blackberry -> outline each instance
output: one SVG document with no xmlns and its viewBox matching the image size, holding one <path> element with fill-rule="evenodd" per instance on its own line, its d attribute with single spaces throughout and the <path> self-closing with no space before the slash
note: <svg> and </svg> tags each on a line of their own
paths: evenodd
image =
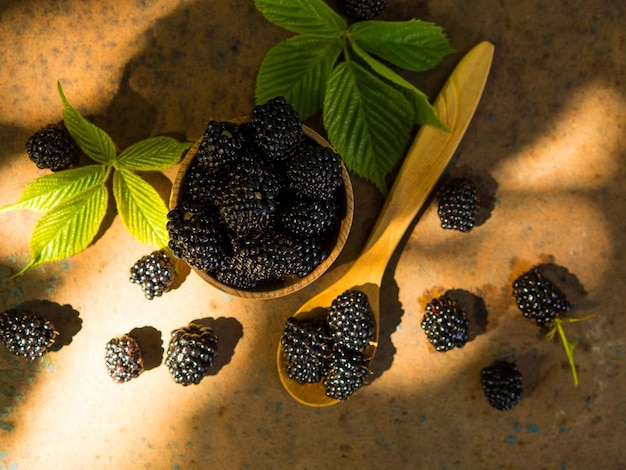
<svg viewBox="0 0 626 470">
<path fill-rule="evenodd" d="M 326 395 L 331 398 L 340 400 L 344 400 L 350 397 L 353 393 L 364 385 L 367 378 L 370 373 L 369 364 L 369 360 L 360 352 L 340 348 L 335 350 L 329 360 L 327 372 L 323 379 Z"/>
<path fill-rule="evenodd" d="M 564 293 L 555 285 L 551 281 L 544 277 L 539 269 L 535 267 L 518 277 L 513 283 L 513 295 L 519 308 L 525 317 L 536 321 L 539 326 L 549 327 L 554 321 L 558 317 L 565 314 L 571 307 Z"/>
<path fill-rule="evenodd" d="M 255 287 L 260 280 L 259 276 L 250 272 L 246 265 L 242 265 L 239 261 L 239 259 L 234 257 L 228 259 L 225 265 L 212 272 L 217 281 L 232 287 L 240 289 L 251 289 Z"/>
<path fill-rule="evenodd" d="M 278 218 L 281 226 L 286 232 L 299 237 L 326 237 L 336 225 L 339 219 L 338 212 L 338 206 L 334 200 L 305 200 L 297 199 L 286 203 L 285 207 L 279 213 Z"/>
<path fill-rule="evenodd" d="M 281 343 L 286 360 L 288 376 L 301 384 L 318 382 L 322 380 L 331 353 L 330 336 L 327 323 L 321 319 L 299 320 L 291 316 L 287 321 L 281 337 Z"/>
<path fill-rule="evenodd" d="M 328 321 L 332 338 L 337 346 L 350 349 L 356 351 L 363 351 L 375 337 L 375 324 L 371 308 L 366 294 L 357 290 L 347 290 L 333 300 L 328 312 Z"/>
<path fill-rule="evenodd" d="M 130 270 L 131 274 L 130 281 L 132 283 L 140 284 L 145 296 L 148 300 L 152 300 L 155 296 L 159 296 L 168 291 L 173 283 L 175 274 L 175 268 L 172 260 L 165 250 L 157 250 L 148 255 L 144 256 L 133 265 Z"/>
<path fill-rule="evenodd" d="M 293 158 L 286 162 L 286 172 L 289 187 L 303 197 L 314 199 L 333 199 L 342 185 L 342 174 L 341 157 L 330 148 L 318 145 L 307 144 L 300 147 L 299 151 Z"/>
<path fill-rule="evenodd" d="M 234 244 L 234 249 L 233 262 L 240 266 L 249 273 L 259 279 L 282 279 L 285 275 L 290 274 L 293 265 L 294 243 L 291 239 L 280 233 L 272 230 L 268 230 L 255 238 L 240 241 Z"/>
<path fill-rule="evenodd" d="M 217 218 L 209 206 L 184 201 L 168 213 L 168 219 L 167 228 L 170 239 L 168 245 L 176 257 L 184 259 L 191 265 L 201 270 L 205 271 L 217 268 L 223 265 L 228 252 L 228 247 Z"/>
<path fill-rule="evenodd" d="M 245 139 L 238 124 L 231 122 L 219 122 L 212 119 L 208 124 L 204 132 L 197 151 L 196 157 L 196 161 L 201 169 L 209 173 L 216 173 L 224 169 L 233 164 L 238 160 L 240 153 L 244 147 Z"/>
<path fill-rule="evenodd" d="M 338 0 L 339 11 L 343 14 L 357 20 L 370 20 L 379 15 L 380 15 L 386 6 L 388 0 Z"/>
<path fill-rule="evenodd" d="M 327 258 L 327 252 L 324 248 L 320 239 L 313 237 L 306 237 L 295 242 L 293 251 L 290 258 L 291 267 L 289 272 L 296 275 L 301 278 L 305 277 L 309 274 L 321 263 Z"/>
<path fill-rule="evenodd" d="M 127 334 L 112 339 L 105 345 L 105 366 L 110 377 L 117 383 L 123 383 L 139 376 L 144 370 L 143 357 L 142 352 L 136 340 Z"/>
<path fill-rule="evenodd" d="M 185 386 L 192 384 L 199 384 L 203 377 L 207 375 L 209 369 L 212 365 L 217 352 L 218 338 L 210 327 L 192 323 L 184 327 L 177 329 L 172 332 L 165 362 L 171 375 L 176 382 Z"/>
<path fill-rule="evenodd" d="M 38 131 L 29 138 L 26 144 L 26 150 L 29 157 L 40 169 L 49 169 L 54 172 L 61 171 L 66 169 L 78 163 L 82 153 L 81 149 L 70 134 L 62 120 L 59 124 L 50 124 Z"/>
<path fill-rule="evenodd" d="M 508 410 L 516 406 L 523 396 L 523 378 L 515 363 L 504 361 L 499 361 L 481 370 L 480 375 L 481 385 L 484 393 L 490 405 L 495 408 L 502 411 Z"/>
<path fill-rule="evenodd" d="M 456 347 L 462 348 L 468 340 L 468 320 L 464 312 L 458 307 L 457 303 L 448 297 L 443 296 L 432 300 L 426 305 L 426 312 L 421 323 L 421 327 L 425 332 L 430 343 L 434 346 L 437 351 L 444 352 Z"/>
<path fill-rule="evenodd" d="M 454 178 L 446 183 L 441 189 L 438 195 L 438 213 L 441 223 L 441 228 L 467 232 L 474 227 L 479 208 L 479 200 L 477 190 L 473 182 L 465 178 Z"/>
<path fill-rule="evenodd" d="M 226 182 L 223 173 L 210 173 L 205 170 L 198 163 L 195 158 L 190 165 L 184 178 L 181 193 L 181 198 L 192 203 L 204 205 L 211 205 L 219 208 L 219 206 Z"/>
<path fill-rule="evenodd" d="M 58 333 L 55 330 L 53 324 L 49 321 L 42 318 L 34 312 L 16 309 L 10 309 L 0 313 L 0 340 L 12 354 L 28 358 L 34 360 L 45 355 L 54 342 Z"/>
<path fill-rule="evenodd" d="M 244 163 L 240 164 L 230 175 L 230 179 L 226 185 L 219 209 L 221 220 L 238 237 L 244 237 L 260 233 L 268 227 L 273 219 L 282 185 L 277 172 L 260 161 L 253 160 L 250 155 Z"/>
<path fill-rule="evenodd" d="M 264 104 L 255 106 L 251 116 L 251 124 L 254 130 L 255 141 L 257 145 L 270 159 L 283 160 L 292 155 L 304 139 L 301 120 L 298 114 L 283 96 L 278 96 L 268 101 Z"/>
</svg>

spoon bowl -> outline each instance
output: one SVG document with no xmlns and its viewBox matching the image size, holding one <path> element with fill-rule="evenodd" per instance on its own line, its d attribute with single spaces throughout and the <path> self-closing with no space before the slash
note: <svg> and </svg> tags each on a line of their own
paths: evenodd
<svg viewBox="0 0 626 470">
<path fill-rule="evenodd" d="M 482 42 L 466 54 L 453 72 L 435 101 L 434 108 L 447 130 L 422 125 L 407 154 L 371 233 L 359 257 L 342 277 L 301 306 L 293 316 L 299 319 L 325 318 L 327 310 L 334 299 L 348 289 L 359 290 L 367 295 L 376 326 L 374 339 L 364 353 L 369 360 L 373 359 L 378 345 L 380 321 L 380 287 L 386 267 L 398 244 L 448 164 L 467 128 L 477 106 L 485 85 L 493 56 L 494 46 L 488 42 Z M 321 382 L 303 385 L 288 377 L 284 354 L 279 343 L 277 358 L 278 374 L 283 385 L 289 394 L 300 403 L 310 406 L 326 406 L 338 403 L 340 400 L 328 397 Z"/>
</svg>

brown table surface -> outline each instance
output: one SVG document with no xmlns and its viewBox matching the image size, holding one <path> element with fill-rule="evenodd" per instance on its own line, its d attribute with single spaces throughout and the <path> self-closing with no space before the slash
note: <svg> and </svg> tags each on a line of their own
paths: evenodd
<svg viewBox="0 0 626 470">
<path fill-rule="evenodd" d="M 372 185 L 353 175 L 356 206 L 354 229 L 336 265 L 312 287 L 275 301 L 247 300 L 224 295 L 191 272 L 178 288 L 151 302 L 128 279 L 131 264 L 152 250 L 128 235 L 117 216 L 107 219 L 105 229 L 88 250 L 62 262 L 43 265 L 18 278 L 8 278 L 29 259 L 28 238 L 39 214 L 21 210 L 0 214 L 0 309 L 34 304 L 65 319 L 63 345 L 32 365 L 0 350 L 0 469 L 19 469 L 372 468 L 528 468 L 565 469 L 626 468 L 623 439 L 626 429 L 624 334 L 626 191 L 624 183 L 626 136 L 626 7 L 622 1 L 572 0 L 565 2 L 484 0 L 480 2 L 391 0 L 380 20 L 425 19 L 443 26 L 457 52 L 430 72 L 403 75 L 433 98 L 463 53 L 484 39 L 495 44 L 493 67 L 480 106 L 445 176 L 473 175 L 488 203 L 480 224 L 467 234 L 442 230 L 431 198 L 388 268 L 383 284 L 382 333 L 370 383 L 344 404 L 314 409 L 295 402 L 283 389 L 276 373 L 275 352 L 285 319 L 316 291 L 338 277 L 354 260 L 384 200 Z M 111 134 L 121 149 L 145 137 L 167 133 L 197 140 L 209 119 L 227 119 L 249 113 L 253 105 L 255 74 L 266 50 L 290 34 L 264 20 L 250 0 L 214 1 L 2 0 L 0 8 L 0 207 L 16 200 L 29 182 L 44 173 L 29 161 L 23 147 L 31 133 L 62 116 L 55 82 L 60 79 L 72 104 Z M 561 344 L 544 340 L 537 327 L 520 315 L 511 296 L 511 282 L 522 270 L 545 262 L 575 305 L 572 316 L 596 315 L 589 321 L 566 326 L 575 343 L 580 385 L 575 389 Z M 200 317 L 211 320 L 223 341 L 216 370 L 197 386 L 183 387 L 173 382 L 161 358 L 172 330 Z M 430 348 L 419 325 L 425 304 L 435 293 L 451 290 L 474 303 L 474 339 L 463 348 L 440 354 Z M 147 372 L 123 386 L 112 383 L 103 366 L 103 346 L 111 337 L 134 330 L 154 345 Z M 479 371 L 496 358 L 514 356 L 525 377 L 526 396 L 515 409 L 503 413 L 488 406 L 480 388 Z M 176 168 L 148 177 L 166 196 Z M 318 119 L 308 123 L 321 132 Z"/>
</svg>

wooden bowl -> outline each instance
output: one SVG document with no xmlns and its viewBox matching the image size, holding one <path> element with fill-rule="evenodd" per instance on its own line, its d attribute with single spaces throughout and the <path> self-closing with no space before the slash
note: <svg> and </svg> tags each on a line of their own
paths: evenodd
<svg viewBox="0 0 626 470">
<path fill-rule="evenodd" d="M 209 274 L 192 266 L 191 269 L 197 273 L 207 283 L 228 294 L 244 298 L 263 299 L 269 299 L 282 297 L 300 290 L 314 282 L 328 270 L 340 254 L 347 240 L 352 225 L 354 209 L 354 201 L 353 190 L 348 172 L 342 162 L 343 193 L 341 199 L 341 220 L 334 232 L 328 236 L 324 244 L 324 248 L 328 254 L 325 260 L 306 276 L 301 278 L 297 276 L 288 276 L 282 281 L 263 281 L 260 286 L 250 289 L 239 289 L 220 282 Z M 199 139 L 189 150 L 181 163 L 174 181 L 169 203 L 170 210 L 178 205 L 187 171 L 195 158 L 200 143 Z M 312 129 L 303 125 L 303 129 L 305 136 L 320 145 L 332 148 L 328 142 Z M 249 118 L 244 117 L 232 121 L 238 123 L 246 122 Z"/>
</svg>

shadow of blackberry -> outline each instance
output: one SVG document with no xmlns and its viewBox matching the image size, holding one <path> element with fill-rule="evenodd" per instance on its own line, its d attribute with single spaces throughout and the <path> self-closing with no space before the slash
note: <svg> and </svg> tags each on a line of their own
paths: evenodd
<svg viewBox="0 0 626 470">
<path fill-rule="evenodd" d="M 205 318 L 194 320 L 191 323 L 210 327 L 218 337 L 218 343 L 217 352 L 213 364 L 206 375 L 213 376 L 218 374 L 220 370 L 230 362 L 234 354 L 237 345 L 239 341 L 243 336 L 243 327 L 241 323 L 233 318 L 220 317 L 216 319 L 212 318 Z"/>
<path fill-rule="evenodd" d="M 162 333 L 153 327 L 149 326 L 145 326 L 132 329 L 128 334 L 137 341 L 142 352 L 144 366 L 144 370 L 150 370 L 156 368 L 162 363 L 164 351 L 163 344 Z"/>
<path fill-rule="evenodd" d="M 469 322 L 469 335 L 471 340 L 486 332 L 488 321 L 488 314 L 484 300 L 479 296 L 463 289 L 453 289 L 446 292 L 445 296 L 456 302 L 460 309 L 465 312 Z"/>
</svg>

